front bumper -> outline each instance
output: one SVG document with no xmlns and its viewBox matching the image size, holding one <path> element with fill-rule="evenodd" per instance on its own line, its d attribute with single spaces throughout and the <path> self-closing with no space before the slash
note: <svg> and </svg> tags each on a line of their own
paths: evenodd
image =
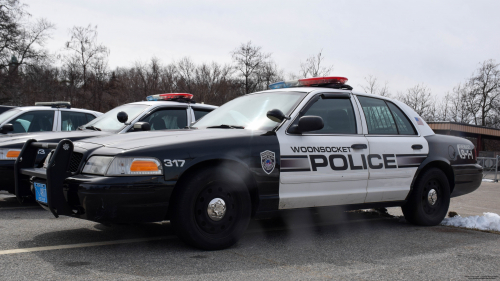
<svg viewBox="0 0 500 281">
<path fill-rule="evenodd" d="M 0 186 L 0 190 L 5 190 L 9 192 L 10 193 L 15 193 L 15 185 L 14 170 L 14 166 L 15 160 L 0 160 L 0 180 L 1 178 Z"/>
<path fill-rule="evenodd" d="M 166 218 L 169 200 L 175 183 L 166 182 L 161 175 L 157 176 L 143 176 L 111 177 L 84 175 L 73 172 L 68 172 L 70 160 L 73 152 L 73 146 L 70 140 L 63 140 L 56 147 L 53 155 L 48 164 L 48 168 L 31 168 L 29 163 L 22 163 L 29 160 L 29 146 L 40 146 L 35 142 L 25 145 L 20 156 L 24 158 L 21 163 L 16 163 L 16 189 L 25 190 L 28 184 L 31 193 L 34 189 L 34 182 L 46 184 L 47 198 L 47 204 L 39 202 L 42 207 L 50 211 L 57 217 L 61 215 L 74 217 L 104 223 L 128 223 L 161 221 Z M 80 163 L 80 170 L 84 163 Z"/>
<path fill-rule="evenodd" d="M 478 189 L 481 184 L 483 176 L 483 170 L 481 166 L 477 164 L 468 164 L 464 165 L 454 165 L 452 166 L 454 174 L 455 179 L 455 185 L 453 190 L 450 197 L 455 197 L 467 194 L 472 192 Z"/>
</svg>

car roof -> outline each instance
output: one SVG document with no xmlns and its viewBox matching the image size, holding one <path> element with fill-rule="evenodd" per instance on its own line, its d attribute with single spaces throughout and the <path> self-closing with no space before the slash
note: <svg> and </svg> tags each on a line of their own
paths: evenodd
<svg viewBox="0 0 500 281">
<path fill-rule="evenodd" d="M 25 106 L 21 107 L 16 107 L 15 109 L 23 111 L 27 111 L 44 110 L 59 110 L 76 111 L 81 112 L 95 114 L 100 115 L 103 113 L 99 112 L 85 109 L 75 108 L 69 108 L 71 109 L 65 108 L 55 108 L 47 106 Z"/>
<path fill-rule="evenodd" d="M 351 93 L 355 95 L 359 95 L 363 96 L 372 97 L 378 98 L 390 101 L 395 101 L 391 98 L 385 97 L 369 93 L 361 92 L 362 91 L 348 90 L 331 88 L 323 87 L 291 87 L 287 88 L 282 88 L 278 89 L 266 90 L 259 92 L 254 93 L 258 93 L 275 92 L 304 92 L 308 93 L 315 92 L 332 92 Z"/>
<path fill-rule="evenodd" d="M 128 103 L 131 104 L 139 104 L 152 106 L 165 105 L 170 105 L 177 106 L 181 105 L 185 105 L 189 104 L 184 102 L 170 101 L 140 101 L 138 102 Z M 214 109 L 218 107 L 216 106 L 207 104 L 195 103 L 191 103 L 190 105 L 197 108 Z"/>
</svg>

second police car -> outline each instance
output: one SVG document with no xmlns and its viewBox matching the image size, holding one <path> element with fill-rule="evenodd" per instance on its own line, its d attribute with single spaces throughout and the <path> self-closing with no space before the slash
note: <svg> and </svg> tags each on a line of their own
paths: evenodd
<svg viewBox="0 0 500 281">
<path fill-rule="evenodd" d="M 115 108 L 96 118 L 80 122 L 78 112 L 74 112 L 61 108 L 61 118 L 56 118 L 55 123 L 63 125 L 61 132 L 51 132 L 29 131 L 23 134 L 10 134 L 0 139 L 0 175 L 2 179 L 0 190 L 5 190 L 11 193 L 15 193 L 14 172 L 14 163 L 26 141 L 30 139 L 35 139 L 40 142 L 57 143 L 63 139 L 69 139 L 74 141 L 86 138 L 116 134 L 120 135 L 127 133 L 148 130 L 162 130 L 181 129 L 218 107 L 211 105 L 197 103 L 192 99 L 194 95 L 183 93 L 152 95 L 147 97 L 148 101 L 144 101 L 125 104 Z M 40 147 L 35 163 L 37 165 L 44 160 L 51 149 Z M 31 198 L 31 192 L 18 192 L 18 199 L 24 201 L 25 197 Z M 39 108 L 36 118 L 41 119 L 48 109 L 44 112 Z M 83 125 L 72 131 L 68 129 L 69 124 L 76 125 Z M 65 120 L 64 116 L 71 116 Z"/>
<path fill-rule="evenodd" d="M 323 77 L 276 83 L 269 90 L 246 95 L 230 101 L 195 123 L 191 129 L 166 132 L 149 132 L 87 139 L 73 143 L 66 139 L 56 145 L 31 141 L 25 145 L 16 163 L 16 187 L 22 189 L 32 187 L 40 204 L 56 216 L 64 215 L 103 223 L 146 222 L 169 220 L 178 236 L 188 244 L 207 250 L 227 248 L 232 245 L 242 236 L 252 216 L 287 209 L 330 206 L 343 206 L 354 209 L 380 207 L 401 206 L 406 220 L 417 225 L 438 225 L 446 215 L 451 197 L 470 193 L 479 187 L 482 177 L 482 168 L 476 164 L 474 145 L 466 139 L 435 134 L 416 112 L 400 101 L 352 91 L 343 77 Z M 32 168 L 37 149 L 48 146 L 56 149 L 43 168 Z"/>
</svg>

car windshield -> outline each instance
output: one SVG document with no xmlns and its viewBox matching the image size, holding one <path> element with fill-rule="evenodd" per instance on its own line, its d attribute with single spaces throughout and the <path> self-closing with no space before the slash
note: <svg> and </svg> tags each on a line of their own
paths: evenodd
<svg viewBox="0 0 500 281">
<path fill-rule="evenodd" d="M 81 127 L 90 129 L 106 131 L 112 131 L 116 132 L 124 128 L 124 123 L 120 123 L 117 118 L 117 113 L 122 111 L 128 114 L 128 118 L 127 122 L 131 122 L 150 105 L 132 104 L 128 104 L 126 105 L 120 106 L 113 109 L 100 116 L 88 123 Z"/>
<path fill-rule="evenodd" d="M 227 128 L 241 128 L 253 130 L 259 129 L 266 130 L 272 130 L 277 124 L 277 122 L 270 120 L 266 115 L 269 110 L 278 109 L 288 116 L 298 103 L 304 98 L 307 93 L 303 92 L 283 92 L 272 92 L 251 94 L 240 97 L 228 102 L 206 115 L 192 126 L 199 128 L 208 128 L 212 127 Z"/>
<path fill-rule="evenodd" d="M 3 112 L 5 113 L 0 114 L 0 124 L 5 123 L 3 122 L 7 121 L 13 116 L 21 112 L 21 110 L 14 109 L 10 109 L 10 110 Z"/>
</svg>

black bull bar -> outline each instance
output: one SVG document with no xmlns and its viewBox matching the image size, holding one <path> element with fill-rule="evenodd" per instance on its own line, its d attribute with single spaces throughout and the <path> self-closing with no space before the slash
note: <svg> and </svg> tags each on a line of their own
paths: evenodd
<svg viewBox="0 0 500 281">
<path fill-rule="evenodd" d="M 14 165 L 15 181 L 15 193 L 18 200 L 22 201 L 25 197 L 32 196 L 30 181 L 30 177 L 46 179 L 47 204 L 50 211 L 57 217 L 60 215 L 66 215 L 70 216 L 74 214 L 67 202 L 63 189 L 63 183 L 66 178 L 76 174 L 68 171 L 68 168 L 74 148 L 72 141 L 67 139 L 63 139 L 58 143 L 42 143 L 38 142 L 34 139 L 30 139 L 24 145 Z M 55 149 L 49 161 L 46 169 L 34 167 L 38 151 L 40 148 L 49 149 Z"/>
</svg>

